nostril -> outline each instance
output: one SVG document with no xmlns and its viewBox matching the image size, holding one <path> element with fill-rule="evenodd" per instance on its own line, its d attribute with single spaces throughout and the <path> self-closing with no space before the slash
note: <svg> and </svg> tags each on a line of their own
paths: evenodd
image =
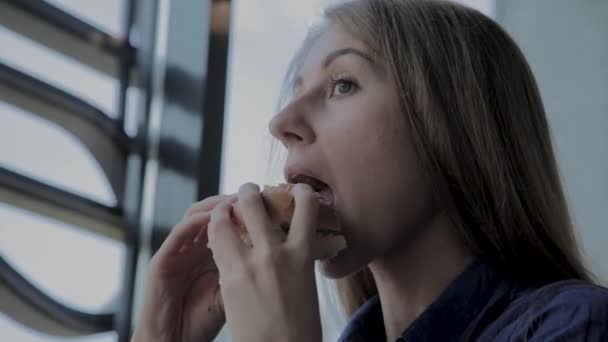
<svg viewBox="0 0 608 342">
<path fill-rule="evenodd" d="M 281 141 L 283 145 L 287 146 L 291 143 L 298 143 L 304 140 L 303 136 L 295 132 L 299 127 L 295 127 L 293 123 L 288 124 L 286 120 L 283 116 L 283 114 L 279 114 L 273 118 L 270 123 L 269 126 L 270 133 L 277 139 Z"/>
<path fill-rule="evenodd" d="M 292 132 L 284 132 L 284 136 L 289 142 L 289 140 L 302 141 L 303 139 L 302 137 Z"/>
</svg>

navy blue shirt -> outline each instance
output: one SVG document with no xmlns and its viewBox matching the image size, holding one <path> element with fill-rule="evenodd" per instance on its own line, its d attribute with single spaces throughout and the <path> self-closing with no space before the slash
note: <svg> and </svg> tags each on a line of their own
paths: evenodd
<svg viewBox="0 0 608 342">
<path fill-rule="evenodd" d="M 521 287 L 499 272 L 489 264 L 478 260 L 469 265 L 444 291 L 410 326 L 405 329 L 397 341 L 402 342 L 435 341 L 525 341 L 533 342 L 550 341 L 608 341 L 608 289 L 576 280 L 559 281 L 539 288 Z M 374 297 L 357 310 L 339 339 L 340 342 L 349 342 L 386 341 L 381 309 L 378 297 Z"/>
</svg>

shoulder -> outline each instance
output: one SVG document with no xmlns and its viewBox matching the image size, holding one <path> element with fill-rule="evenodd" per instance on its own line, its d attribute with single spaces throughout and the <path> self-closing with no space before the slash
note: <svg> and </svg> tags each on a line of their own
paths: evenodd
<svg viewBox="0 0 608 342">
<path fill-rule="evenodd" d="M 581 298 L 577 296 L 585 294 L 585 298 L 589 296 L 598 299 L 608 297 L 608 289 L 604 287 L 583 281 L 579 280 L 565 280 L 546 285 L 536 290 L 540 293 L 554 294 L 554 299 L 573 300 L 571 299 Z"/>
<path fill-rule="evenodd" d="M 608 336 L 608 289 L 585 282 L 574 280 L 568 280 L 553 283 L 537 289 L 520 298 L 521 304 L 526 307 L 519 320 L 519 334 L 529 341 L 552 341 L 585 339 L 587 341 L 596 341 L 605 340 Z"/>
<path fill-rule="evenodd" d="M 555 308 L 604 308 L 608 303 L 608 289 L 597 285 L 577 280 L 566 280 L 549 284 L 539 288 L 528 294 L 532 310 L 535 307 L 541 311 L 545 311 Z"/>
</svg>

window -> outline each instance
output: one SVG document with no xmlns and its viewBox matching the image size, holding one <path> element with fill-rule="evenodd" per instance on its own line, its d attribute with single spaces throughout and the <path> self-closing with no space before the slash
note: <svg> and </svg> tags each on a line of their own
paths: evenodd
<svg viewBox="0 0 608 342">
<path fill-rule="evenodd" d="M 59 126 L 7 103 L 0 102 L 0 133 L 0 166 L 7 168 L 58 187 L 81 195 L 111 206 L 116 204 L 117 200 L 96 160 L 75 137 Z"/>
<path fill-rule="evenodd" d="M 93 335 L 94 336 L 80 337 L 54 337 L 42 334 L 35 331 L 14 321 L 9 317 L 0 312 L 0 337 L 4 341 L 35 342 L 112 342 L 117 340 L 116 332 L 111 332 Z"/>
<path fill-rule="evenodd" d="M 218 154 L 221 147 L 220 120 L 210 125 L 214 118 L 224 118 L 223 89 L 227 48 L 225 29 L 211 30 L 210 21 L 201 19 L 212 1 L 178 2 L 166 0 L 118 0 L 96 1 L 54 0 L 0 1 L 0 132 L 0 295 L 15 303 L 0 315 L 0 340 L 49 341 L 129 341 L 138 282 L 145 277 L 148 254 L 156 249 L 175 222 L 199 194 L 217 192 L 219 158 L 206 156 Z M 209 175 L 193 174 L 199 166 Z M 186 45 L 182 39 L 186 33 L 193 37 Z M 221 7 L 225 9 L 229 2 L 213 1 Z M 66 334 L 84 337 L 63 338 Z M 204 130 L 204 149 L 200 138 Z"/>
<path fill-rule="evenodd" d="M 35 285 L 55 299 L 69 306 L 84 312 L 101 313 L 108 309 L 114 309 L 113 302 L 119 294 L 124 265 L 124 245 L 118 241 L 96 235 L 81 228 L 68 225 L 49 218 L 0 203 L 0 216 L 2 220 L 0 227 L 0 252 L 7 262 Z"/>
<path fill-rule="evenodd" d="M 119 91 L 119 84 L 118 80 L 102 73 L 80 62 L 76 61 L 22 35 L 11 31 L 5 27 L 1 26 L 2 22 L 0 22 L 0 46 L 6 47 L 0 50 L 0 62 L 17 69 L 54 86 L 73 94 L 91 103 L 112 117 L 117 117 L 117 95 Z"/>
<path fill-rule="evenodd" d="M 0 2 L 0 98 L 0 225 L 1 291 L 17 291 L 12 300 L 30 295 L 28 304 L 0 313 L 0 341 L 116 341 L 118 337 L 112 316 L 122 309 L 120 299 L 126 274 L 128 243 L 125 239 L 123 217 L 123 196 L 127 156 L 130 140 L 137 132 L 135 120 L 128 121 L 128 134 L 123 128 L 124 111 L 128 105 L 131 114 L 136 111 L 133 99 L 142 92 L 129 85 L 129 76 L 132 48 L 124 38 L 128 28 L 126 15 L 130 12 L 131 0 L 115 0 L 95 2 L 61 0 Z M 27 317 L 36 311 L 54 323 L 28 326 L 13 319 Z M 46 328 L 51 332 L 64 331 L 84 337 L 63 337 L 45 333 Z M 65 318 L 52 317 L 57 311 L 71 320 L 72 324 L 64 325 Z"/>
<path fill-rule="evenodd" d="M 235 192 L 241 184 L 251 181 L 261 183 L 275 182 L 282 178 L 282 170 L 268 169 L 271 138 L 267 128 L 270 120 L 275 113 L 282 80 L 288 64 L 303 39 L 309 24 L 320 10 L 323 0 L 293 2 L 253 0 L 245 2 L 237 2 L 234 8 L 231 49 L 230 71 L 228 78 L 228 86 L 221 185 L 223 192 Z M 241 165 L 249 165 L 245 170 Z"/>
<path fill-rule="evenodd" d="M 103 5 L 96 4 L 92 6 L 92 1 L 72 0 L 43 0 L 77 17 L 83 18 L 86 21 L 97 27 L 103 31 L 114 36 L 122 36 L 126 30 L 124 23 L 125 10 L 127 7 L 128 0 L 106 0 Z"/>
</svg>

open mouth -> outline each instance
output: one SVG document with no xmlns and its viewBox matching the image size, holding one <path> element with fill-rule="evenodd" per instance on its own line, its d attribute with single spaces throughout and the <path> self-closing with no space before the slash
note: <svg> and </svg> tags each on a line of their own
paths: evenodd
<svg viewBox="0 0 608 342">
<path fill-rule="evenodd" d="M 287 180 L 289 183 L 296 184 L 301 183 L 308 184 L 315 192 L 319 194 L 321 203 L 330 207 L 333 207 L 334 201 L 333 191 L 331 189 L 327 184 L 311 176 L 306 175 L 302 174 L 297 174 Z"/>
</svg>

